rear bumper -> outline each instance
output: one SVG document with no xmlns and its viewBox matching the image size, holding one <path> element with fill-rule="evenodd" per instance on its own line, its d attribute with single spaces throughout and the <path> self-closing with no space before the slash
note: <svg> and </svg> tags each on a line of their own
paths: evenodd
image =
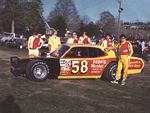
<svg viewBox="0 0 150 113">
<path fill-rule="evenodd" d="M 10 72 L 15 76 L 19 76 L 23 74 L 24 74 L 24 72 L 21 67 L 19 61 L 20 59 L 17 57 L 11 57 L 10 59 L 11 69 L 10 67 Z"/>
<path fill-rule="evenodd" d="M 10 72 L 15 76 L 20 76 L 21 74 L 21 73 L 20 69 L 16 69 L 18 68 L 11 67 Z"/>
</svg>

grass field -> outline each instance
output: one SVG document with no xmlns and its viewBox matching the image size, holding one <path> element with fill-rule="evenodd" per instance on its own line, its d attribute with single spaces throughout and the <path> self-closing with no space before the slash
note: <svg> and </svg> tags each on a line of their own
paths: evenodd
<svg viewBox="0 0 150 113">
<path fill-rule="evenodd" d="M 150 108 L 149 110 L 150 102 L 150 75 L 149 77 L 150 69 L 150 63 L 146 63 L 143 73 L 129 76 L 127 80 L 127 86 L 114 85 L 108 82 L 101 80 L 97 79 L 77 80 L 63 80 L 49 79 L 43 82 L 35 82 L 31 81 L 24 77 L 15 77 L 9 72 L 10 66 L 9 61 L 9 57 L 14 55 L 21 56 L 27 56 L 27 51 L 20 50 L 7 48 L 3 47 L 0 47 L 0 52 L 2 56 L 0 59 L 0 113 L 150 113 Z"/>
</svg>

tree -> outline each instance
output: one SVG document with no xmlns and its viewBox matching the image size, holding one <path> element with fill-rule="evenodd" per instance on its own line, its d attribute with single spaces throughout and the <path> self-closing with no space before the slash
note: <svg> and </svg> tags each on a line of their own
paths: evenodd
<svg viewBox="0 0 150 113">
<path fill-rule="evenodd" d="M 2 13 L 4 6 L 4 0 L 0 0 L 0 34 L 3 30 L 3 27 L 2 26 L 3 22 Z"/>
<path fill-rule="evenodd" d="M 85 32 L 86 24 L 83 24 L 85 23 L 81 20 L 78 31 L 78 34 L 81 35 Z"/>
<path fill-rule="evenodd" d="M 25 26 L 29 28 L 31 32 L 32 31 L 38 31 L 39 33 L 43 33 L 44 29 L 44 24 L 42 16 L 43 11 L 42 4 L 41 0 L 32 0 L 29 2 L 24 2 L 22 3 L 23 9 L 22 9 L 24 13 L 23 14 L 25 15 L 22 15 L 22 20 Z"/>
<path fill-rule="evenodd" d="M 101 17 L 99 21 L 97 21 L 97 23 L 99 27 L 100 30 L 101 28 L 104 32 L 112 34 L 113 32 L 114 34 L 115 23 L 115 19 L 113 15 L 108 11 L 103 11 L 105 12 L 102 12 L 100 16 L 101 16 Z"/>
<path fill-rule="evenodd" d="M 90 37 L 96 36 L 97 38 L 99 34 L 99 30 L 97 25 L 92 22 L 91 22 L 86 26 L 85 30 Z"/>
<path fill-rule="evenodd" d="M 3 31 L 7 31 L 10 32 L 11 30 L 12 28 L 12 33 L 14 31 L 13 27 L 14 29 L 15 27 L 15 32 L 19 33 L 23 33 L 24 29 L 27 27 L 33 30 L 35 30 L 39 32 L 39 33 L 43 32 L 44 24 L 42 17 L 43 7 L 42 9 L 42 4 L 41 0 L 8 0 L 1 0 L 0 3 L 0 24 L 2 27 Z M 12 27 L 11 26 L 12 24 Z"/>
<path fill-rule="evenodd" d="M 85 24 L 87 25 L 88 24 L 91 22 L 90 19 L 90 17 L 86 15 L 85 15 L 81 17 L 81 21 Z"/>
<path fill-rule="evenodd" d="M 59 33 L 60 36 L 63 36 L 66 32 L 67 25 L 65 21 L 64 16 L 63 18 L 60 14 L 60 16 L 55 17 L 54 21 L 51 21 L 50 26 L 51 24 L 51 27 L 56 29 Z"/>
<path fill-rule="evenodd" d="M 18 0 L 2 0 L 3 6 L 2 4 L 1 13 L 1 19 L 3 19 L 2 24 L 2 25 L 4 28 L 5 29 L 9 31 L 12 30 L 10 31 L 14 32 L 14 28 L 15 22 L 19 17 L 20 12 L 20 8 L 21 8 L 18 2 Z"/>
<path fill-rule="evenodd" d="M 57 2 L 53 11 L 51 12 L 50 13 L 48 19 L 49 22 L 53 22 L 56 20 L 54 19 L 61 16 L 64 18 L 66 25 L 67 23 L 67 27 L 70 31 L 74 31 L 78 30 L 80 22 L 80 19 L 74 3 L 73 0 L 57 0 Z"/>
<path fill-rule="evenodd" d="M 99 37 L 99 30 L 98 26 L 94 23 L 92 21 L 87 24 L 85 24 L 81 19 L 80 28 L 78 32 L 80 36 L 81 35 L 82 35 L 85 31 L 86 33 L 89 37 L 94 37 L 92 36 Z"/>
</svg>

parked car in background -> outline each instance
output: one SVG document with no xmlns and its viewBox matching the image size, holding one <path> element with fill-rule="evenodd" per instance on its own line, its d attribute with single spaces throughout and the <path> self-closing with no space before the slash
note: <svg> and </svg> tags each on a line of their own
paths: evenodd
<svg viewBox="0 0 150 113">
<path fill-rule="evenodd" d="M 7 47 L 16 48 L 23 49 L 21 48 L 26 48 L 27 47 L 27 43 L 26 39 L 22 38 L 16 38 L 16 37 L 12 39 L 7 42 L 6 45 Z"/>
<path fill-rule="evenodd" d="M 5 32 L 2 34 L 2 39 L 1 37 L 0 42 L 3 44 L 7 44 L 8 41 L 14 38 L 15 38 L 15 33 Z"/>
</svg>

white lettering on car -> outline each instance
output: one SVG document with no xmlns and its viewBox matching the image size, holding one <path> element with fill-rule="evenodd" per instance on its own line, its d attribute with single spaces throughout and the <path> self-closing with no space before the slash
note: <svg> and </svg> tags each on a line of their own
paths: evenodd
<svg viewBox="0 0 150 113">
<path fill-rule="evenodd" d="M 80 71 L 82 73 L 86 73 L 88 70 L 88 62 L 84 60 L 85 61 L 81 61 L 81 63 L 78 61 L 72 61 L 72 71 L 70 71 L 74 74 L 78 73 Z"/>
</svg>

